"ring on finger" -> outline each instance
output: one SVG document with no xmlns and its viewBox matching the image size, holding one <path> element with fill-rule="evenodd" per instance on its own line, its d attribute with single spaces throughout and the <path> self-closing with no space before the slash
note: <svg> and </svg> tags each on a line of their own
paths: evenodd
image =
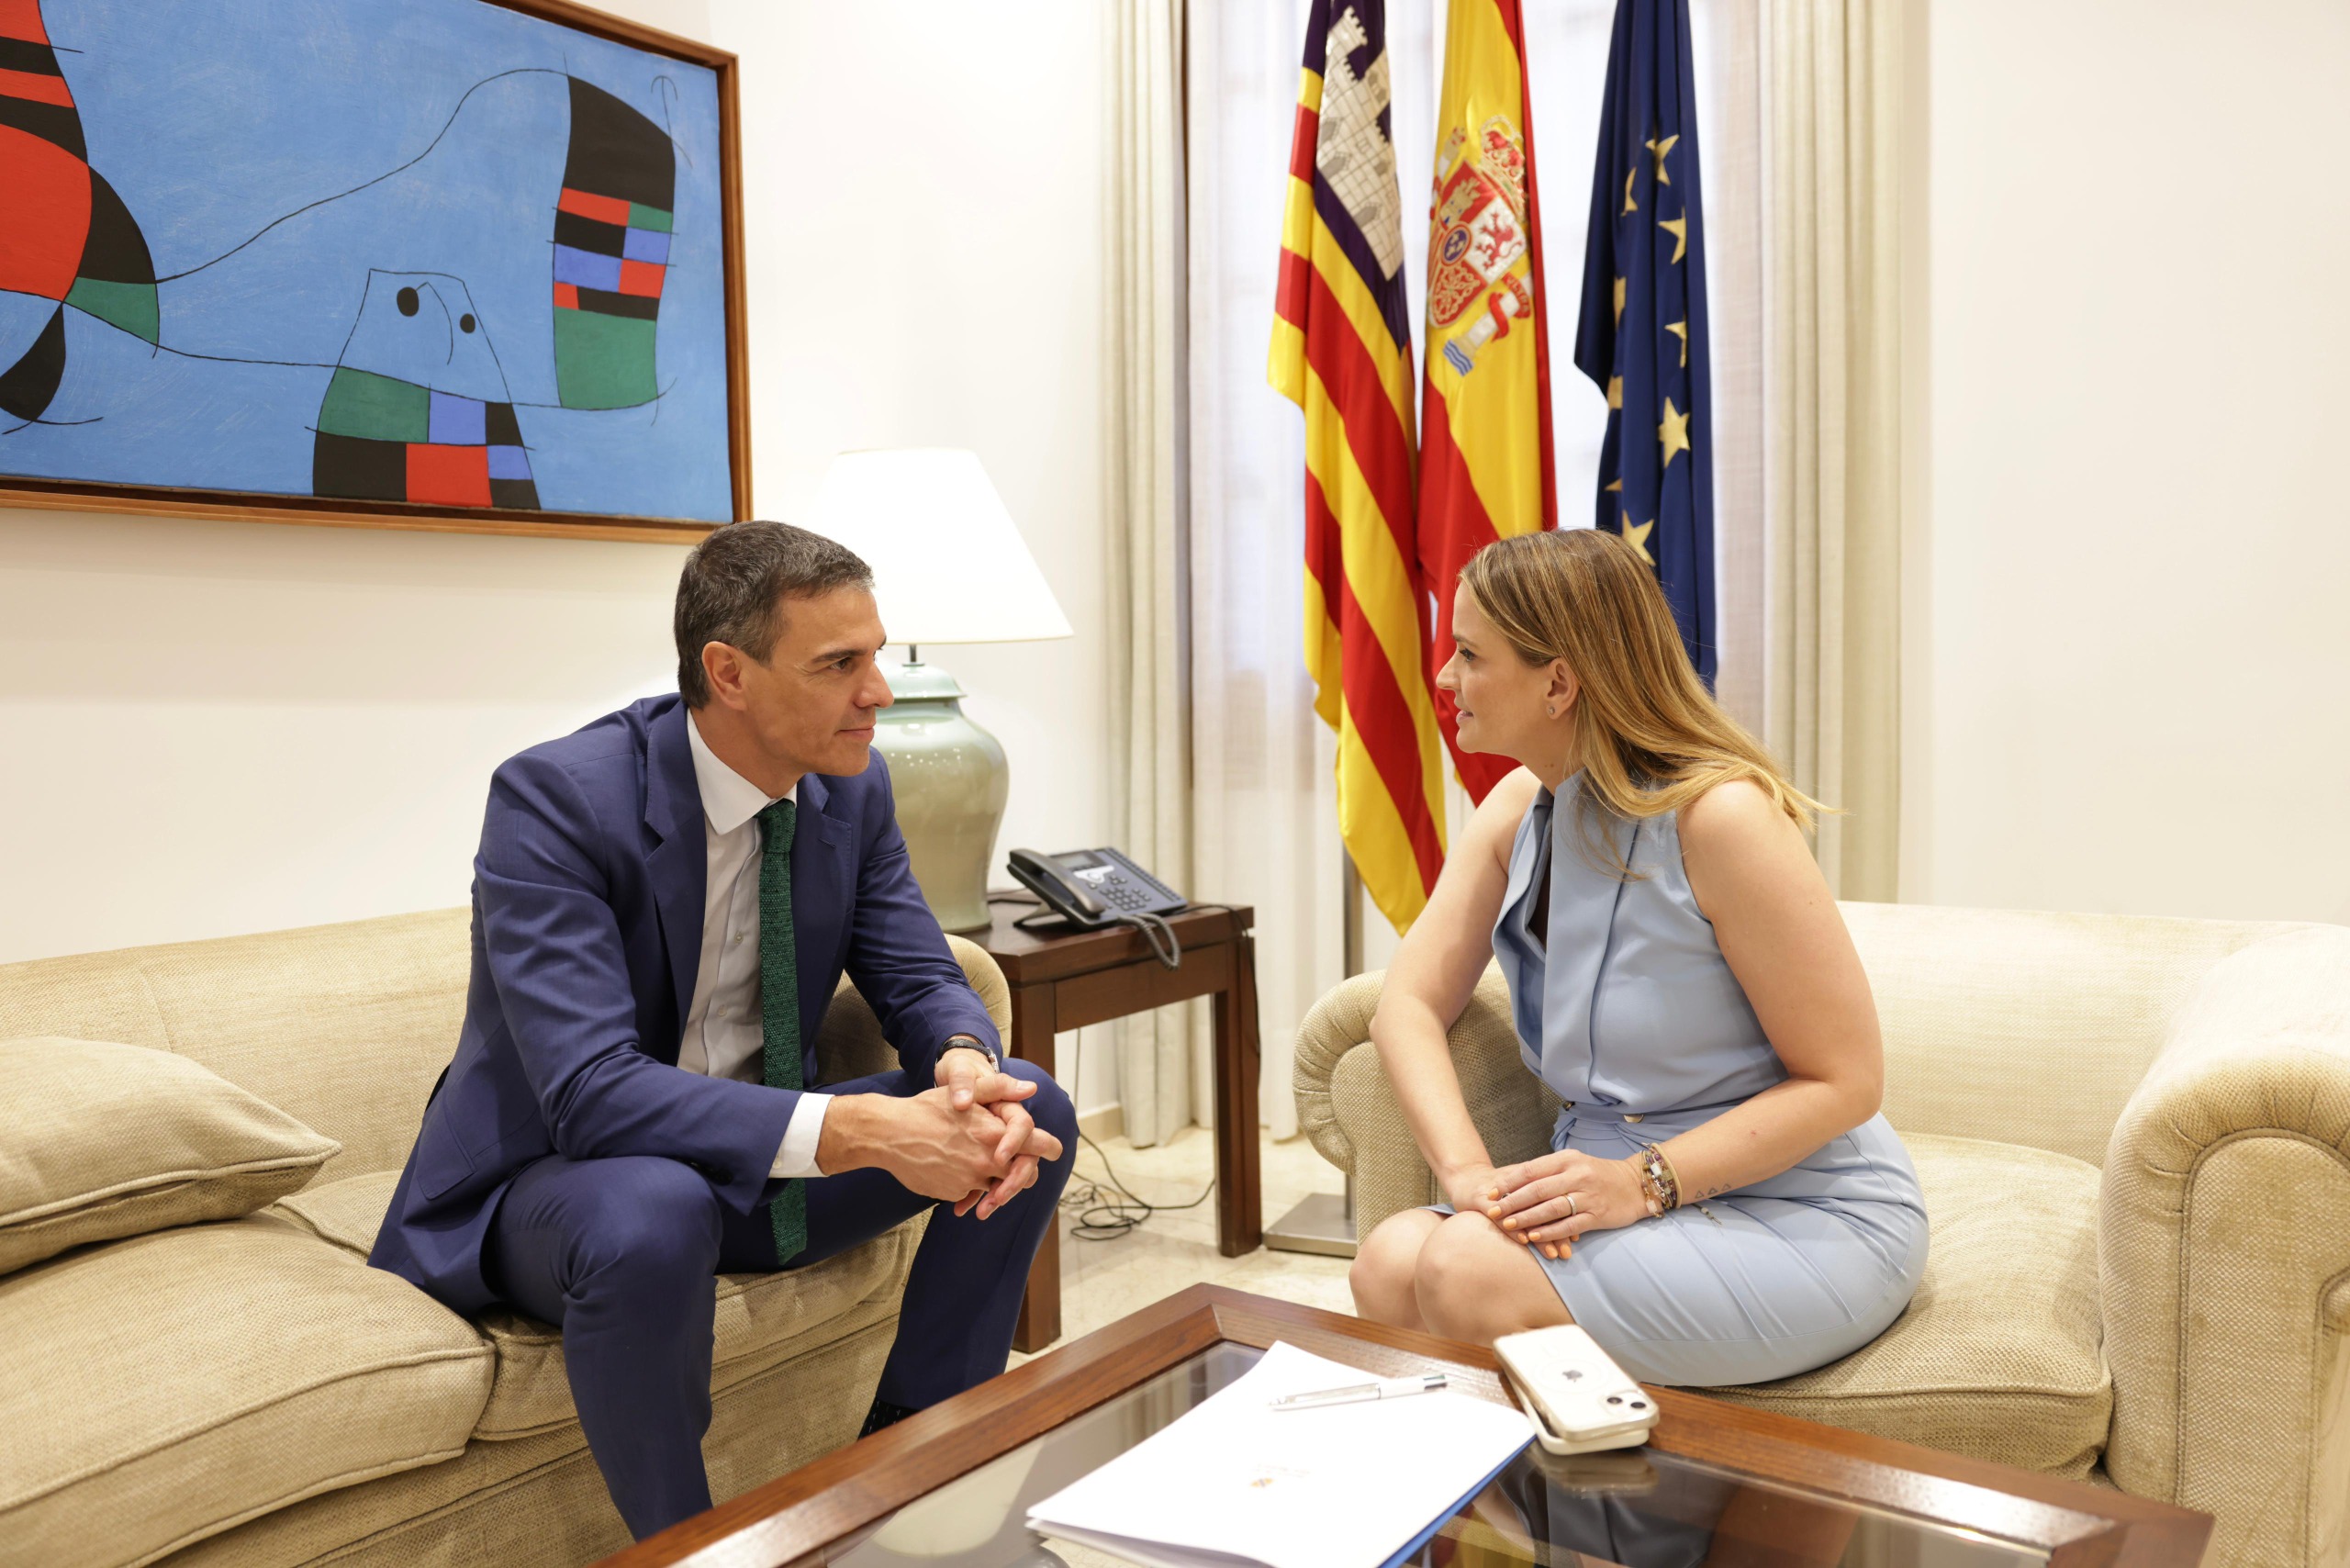
<svg viewBox="0 0 2350 1568">
<path fill-rule="evenodd" d="M 1571 1217 L 1579 1214 L 1579 1207 L 1575 1195 L 1570 1192 L 1566 1196 L 1569 1214 Z"/>
</svg>

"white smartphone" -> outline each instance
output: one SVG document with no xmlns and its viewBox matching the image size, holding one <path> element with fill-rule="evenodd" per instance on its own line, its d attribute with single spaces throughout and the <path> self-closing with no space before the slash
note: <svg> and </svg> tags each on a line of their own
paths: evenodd
<svg viewBox="0 0 2350 1568">
<path fill-rule="evenodd" d="M 1648 1392 L 1628 1376 L 1581 1327 L 1566 1325 L 1501 1337 L 1494 1347 L 1506 1372 L 1537 1423 L 1539 1439 L 1547 1451 L 1564 1455 L 1632 1447 L 1645 1443 L 1659 1417 L 1655 1401 Z"/>
</svg>

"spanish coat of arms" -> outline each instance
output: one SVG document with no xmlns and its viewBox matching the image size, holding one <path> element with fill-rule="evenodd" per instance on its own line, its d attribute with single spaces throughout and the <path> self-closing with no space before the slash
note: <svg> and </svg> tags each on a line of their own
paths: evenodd
<svg viewBox="0 0 2350 1568">
<path fill-rule="evenodd" d="M 1447 358 L 1465 374 L 1476 349 L 1508 331 L 1511 318 L 1530 316 L 1533 303 L 1528 282 L 1512 270 L 1527 252 L 1526 159 L 1522 138 L 1506 118 L 1496 114 L 1483 124 L 1472 149 L 1465 132 L 1456 128 L 1439 156 L 1432 205 L 1431 250 L 1428 266 L 1428 315 L 1434 330 L 1449 328 L 1483 302 L 1485 310 L 1447 347 Z"/>
</svg>

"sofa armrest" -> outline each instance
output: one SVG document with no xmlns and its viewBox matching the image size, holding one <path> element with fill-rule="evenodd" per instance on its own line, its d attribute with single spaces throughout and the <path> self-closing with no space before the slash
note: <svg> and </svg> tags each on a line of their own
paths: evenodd
<svg viewBox="0 0 2350 1568">
<path fill-rule="evenodd" d="M 1393 1213 L 1441 1199 L 1368 1034 L 1384 974 L 1374 972 L 1350 978 L 1324 995 L 1302 1024 L 1295 1043 L 1293 1083 L 1300 1125 L 1318 1150 L 1349 1175 L 1354 1184 L 1355 1233 L 1360 1238 Z M 1527 1071 L 1520 1058 L 1507 992 L 1498 966 L 1491 966 L 1481 979 L 1465 1010 L 1448 1033 L 1453 1060 L 1472 1117 L 1497 1162 L 1509 1164 L 1547 1151 L 1559 1104 L 1556 1096 Z"/>
<path fill-rule="evenodd" d="M 2099 1244 L 2106 1341 L 2116 1400 L 2106 1469 L 2124 1490 L 2210 1511 L 2219 1518 L 2209 1562 L 2315 1567 L 2350 1553 L 2350 928 L 2312 926 L 2258 942 L 2214 966 L 2174 1016 L 2164 1048 L 2123 1111 L 2109 1148 L 2101 1194 Z"/>
<path fill-rule="evenodd" d="M 822 1082 L 835 1083 L 891 1070 L 898 1065 L 897 1055 L 884 1037 L 874 1013 L 845 975 L 840 980 L 818 1034 L 816 1051 Z M 1008 1047 L 1010 1038 L 1009 988 L 996 962 L 978 945 L 950 933 L 946 940 Z"/>
</svg>

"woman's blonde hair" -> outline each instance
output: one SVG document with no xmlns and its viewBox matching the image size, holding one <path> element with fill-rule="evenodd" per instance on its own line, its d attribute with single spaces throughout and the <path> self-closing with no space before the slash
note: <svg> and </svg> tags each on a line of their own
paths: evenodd
<svg viewBox="0 0 2350 1568">
<path fill-rule="evenodd" d="M 1584 795 L 1619 818 L 1642 819 L 1678 812 L 1723 781 L 1744 778 L 1761 787 L 1798 826 L 1809 832 L 1822 805 L 1793 786 L 1762 745 L 1723 711 L 1696 677 L 1662 590 L 1639 551 L 1617 535 L 1590 528 L 1517 534 L 1485 546 L 1468 562 L 1459 577 L 1479 610 L 1527 664 L 1537 666 L 1561 658 L 1580 681 L 1575 726 Z M 1595 822 L 1589 843 L 1619 875 L 1630 874 L 1599 836 Z"/>
</svg>

